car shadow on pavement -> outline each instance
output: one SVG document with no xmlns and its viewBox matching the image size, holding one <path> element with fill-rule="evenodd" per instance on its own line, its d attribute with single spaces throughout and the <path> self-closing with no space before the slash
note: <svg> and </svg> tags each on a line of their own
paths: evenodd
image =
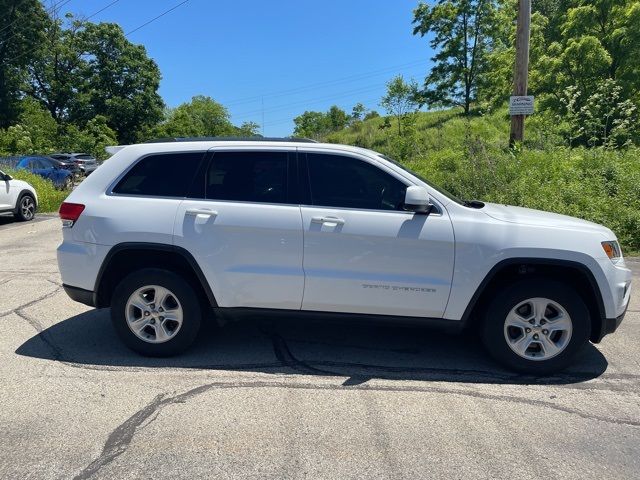
<svg viewBox="0 0 640 480">
<path fill-rule="evenodd" d="M 368 324 L 342 324 L 334 322 L 278 320 L 256 316 L 239 319 L 219 328 L 211 322 L 203 328 L 196 344 L 187 353 L 171 358 L 147 358 L 130 351 L 121 343 L 111 325 L 108 309 L 89 311 L 57 323 L 29 339 L 15 351 L 19 355 L 62 362 L 81 368 L 117 370 L 131 368 L 182 368 L 328 376 L 345 377 L 344 386 L 364 383 L 369 379 L 512 384 L 572 384 L 596 378 L 606 371 L 608 365 L 604 356 L 591 343 L 586 347 L 568 370 L 550 377 L 533 377 L 516 374 L 502 368 L 490 359 L 473 335 L 450 335 L 423 327 Z"/>
</svg>

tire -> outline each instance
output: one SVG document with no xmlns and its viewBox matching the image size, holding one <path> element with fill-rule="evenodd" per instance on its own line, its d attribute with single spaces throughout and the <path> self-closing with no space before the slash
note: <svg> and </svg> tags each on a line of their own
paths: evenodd
<svg viewBox="0 0 640 480">
<path fill-rule="evenodd" d="M 522 373 L 534 375 L 547 375 L 555 373 L 567 367 L 579 350 L 585 346 L 589 340 L 591 325 L 589 311 L 584 302 L 574 289 L 567 285 L 553 280 L 539 278 L 519 281 L 498 292 L 485 310 L 481 332 L 484 345 L 491 356 L 508 368 Z"/>
<path fill-rule="evenodd" d="M 134 351 L 145 356 L 166 357 L 179 354 L 188 349 L 197 337 L 201 324 L 202 312 L 199 300 L 192 285 L 177 274 L 171 271 L 152 268 L 147 268 L 133 272 L 122 280 L 114 290 L 111 302 L 111 320 L 118 335 L 127 346 Z M 156 294 L 164 296 L 159 301 Z M 180 322 L 176 321 L 180 316 Z"/>
<path fill-rule="evenodd" d="M 30 221 L 34 219 L 37 206 L 34 197 L 30 194 L 23 194 L 19 199 L 17 203 L 15 212 L 14 213 L 14 217 L 19 221 Z"/>
</svg>

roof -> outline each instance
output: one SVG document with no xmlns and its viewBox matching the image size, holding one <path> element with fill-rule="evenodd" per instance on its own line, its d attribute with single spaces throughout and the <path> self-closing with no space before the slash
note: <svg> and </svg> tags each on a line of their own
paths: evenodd
<svg viewBox="0 0 640 480">
<path fill-rule="evenodd" d="M 217 142 L 227 141 L 234 142 L 232 141 L 267 142 L 278 142 L 301 143 L 319 143 L 314 140 L 305 138 L 289 137 L 271 137 L 253 136 L 249 137 L 231 136 L 222 136 L 218 137 L 171 137 L 147 140 L 145 143 L 158 143 L 181 142 L 216 141 Z"/>
</svg>

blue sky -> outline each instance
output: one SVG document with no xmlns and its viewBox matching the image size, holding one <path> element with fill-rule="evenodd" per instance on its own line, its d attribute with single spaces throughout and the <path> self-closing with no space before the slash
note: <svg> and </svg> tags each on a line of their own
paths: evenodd
<svg viewBox="0 0 640 480">
<path fill-rule="evenodd" d="M 396 74 L 422 81 L 430 65 L 431 52 L 425 39 L 412 35 L 412 12 L 418 0 L 326 0 L 322 1 L 262 0 L 190 0 L 178 8 L 127 37 L 133 42 L 144 44 L 149 54 L 158 64 L 162 73 L 160 93 L 168 106 L 175 106 L 199 94 L 210 96 L 228 107 L 235 125 L 250 120 L 262 125 L 264 101 L 264 133 L 268 136 L 283 136 L 291 134 L 293 126 L 292 118 L 306 110 L 326 110 L 334 103 L 349 112 L 355 103 L 362 102 L 369 108 L 382 111 L 379 102 L 388 80 Z M 183 0 L 120 0 L 90 20 L 116 22 L 128 33 Z M 60 12 L 88 16 L 110 4 L 113 0 L 70 0 L 63 5 Z M 45 7 L 61 1 L 44 0 Z"/>
</svg>

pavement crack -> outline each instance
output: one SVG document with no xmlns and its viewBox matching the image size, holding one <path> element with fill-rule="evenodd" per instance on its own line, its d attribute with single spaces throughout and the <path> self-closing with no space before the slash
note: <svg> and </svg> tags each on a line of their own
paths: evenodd
<svg viewBox="0 0 640 480">
<path fill-rule="evenodd" d="M 79 473 L 73 480 L 84 480 L 90 478 L 125 452 L 131 443 L 135 434 L 157 419 L 161 411 L 166 407 L 174 404 L 183 403 L 192 398 L 213 389 L 233 389 L 268 388 L 308 390 L 328 390 L 347 391 L 343 386 L 339 384 L 322 384 L 274 381 L 257 381 L 215 382 L 199 386 L 180 394 L 169 397 L 164 394 L 157 395 L 151 402 L 131 416 L 110 433 L 100 455 Z M 348 391 L 388 392 L 417 392 L 464 396 L 486 400 L 523 404 L 550 409 L 580 417 L 587 420 L 594 420 L 616 425 L 640 427 L 640 421 L 613 418 L 589 413 L 547 401 L 501 395 L 487 394 L 472 390 L 428 386 L 366 385 L 353 385 Z"/>
<path fill-rule="evenodd" d="M 57 286 L 54 290 L 33 300 L 28 302 L 13 309 L 5 312 L 0 312 L 0 317 L 6 316 L 12 313 L 16 313 L 18 311 L 28 308 L 33 305 L 39 302 L 49 298 L 53 296 L 61 290 L 61 286 Z"/>
<path fill-rule="evenodd" d="M 136 433 L 156 420 L 161 410 L 167 406 L 178 403 L 182 403 L 194 396 L 198 395 L 215 386 L 215 384 L 210 384 L 197 387 L 181 394 L 169 397 L 164 394 L 157 395 L 151 402 L 128 418 L 127 420 L 115 428 L 109 435 L 103 447 L 101 454 L 74 477 L 74 480 L 80 480 L 89 479 L 104 467 L 112 462 L 126 451 Z"/>
</svg>

